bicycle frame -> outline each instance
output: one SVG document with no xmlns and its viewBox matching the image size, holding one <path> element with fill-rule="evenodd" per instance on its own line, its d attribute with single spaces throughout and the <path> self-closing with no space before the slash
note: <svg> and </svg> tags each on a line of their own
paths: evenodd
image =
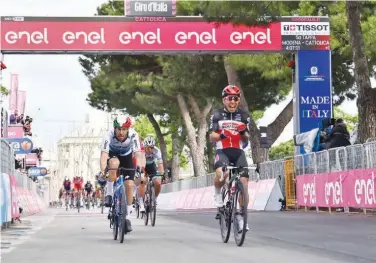
<svg viewBox="0 0 376 263">
<path fill-rule="evenodd" d="M 115 180 L 113 200 L 113 204 L 115 205 L 115 212 L 116 216 L 118 216 L 122 215 L 122 212 L 120 208 L 121 206 L 120 201 L 118 204 L 116 201 L 120 195 L 120 190 L 122 186 L 125 187 L 124 185 L 125 179 L 126 179 L 130 176 L 124 176 L 124 174 L 122 174 L 122 171 L 134 171 L 137 169 L 131 168 L 123 168 L 121 167 L 116 169 L 112 169 L 108 168 L 107 170 L 109 171 L 112 170 L 116 170 L 120 173 L 119 177 Z"/>
</svg>

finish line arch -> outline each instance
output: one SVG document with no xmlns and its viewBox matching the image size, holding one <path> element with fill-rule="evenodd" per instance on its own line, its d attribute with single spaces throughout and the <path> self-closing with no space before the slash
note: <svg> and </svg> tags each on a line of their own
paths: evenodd
<svg viewBox="0 0 376 263">
<path fill-rule="evenodd" d="M 107 16 L 81 17 L 39 17 L 7 16 L 0 19 L 0 53 L 5 54 L 107 54 L 111 55 L 170 54 L 241 54 L 261 52 L 295 52 L 295 74 L 293 78 L 294 126 L 294 133 L 298 134 L 318 127 L 318 122 L 323 119 L 332 117 L 332 93 L 330 35 L 329 17 L 282 17 L 278 22 L 274 22 L 262 27 L 235 26 L 231 24 L 219 24 L 205 22 L 202 17 L 137 17 Z"/>
</svg>

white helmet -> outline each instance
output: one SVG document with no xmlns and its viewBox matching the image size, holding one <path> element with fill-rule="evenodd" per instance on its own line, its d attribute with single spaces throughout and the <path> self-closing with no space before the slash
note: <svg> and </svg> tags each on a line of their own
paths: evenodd
<svg viewBox="0 0 376 263">
<path fill-rule="evenodd" d="M 150 137 L 146 137 L 143 142 L 144 144 L 144 146 L 149 147 L 154 147 L 155 145 L 155 141 L 153 137 L 149 136 Z"/>
</svg>

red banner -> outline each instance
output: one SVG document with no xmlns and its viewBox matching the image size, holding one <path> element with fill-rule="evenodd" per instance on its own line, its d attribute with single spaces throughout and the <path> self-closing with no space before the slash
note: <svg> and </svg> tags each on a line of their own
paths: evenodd
<svg viewBox="0 0 376 263">
<path fill-rule="evenodd" d="M 330 35 L 328 18 L 314 18 L 310 20 L 291 18 L 286 18 L 280 22 L 271 23 L 265 26 L 251 27 L 240 25 L 208 23 L 197 17 L 184 17 L 156 19 L 156 22 L 141 22 L 142 18 L 107 17 L 3 17 L 1 25 L 1 52 L 6 53 L 61 53 L 62 51 L 72 53 L 83 53 L 92 51 L 106 53 L 152 53 L 165 52 L 170 53 L 175 51 L 181 53 L 190 51 L 212 53 L 230 52 L 273 51 L 309 49 L 329 49 L 329 43 Z"/>
</svg>

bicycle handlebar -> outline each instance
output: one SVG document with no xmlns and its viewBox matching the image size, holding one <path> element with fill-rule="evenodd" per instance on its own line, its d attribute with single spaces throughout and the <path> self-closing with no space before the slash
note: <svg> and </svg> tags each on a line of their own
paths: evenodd
<svg viewBox="0 0 376 263">
<path fill-rule="evenodd" d="M 257 169 L 257 166 L 252 166 L 240 167 L 234 166 L 226 165 L 222 167 L 222 171 L 223 171 L 222 175 L 219 181 L 222 182 L 224 181 L 225 173 L 226 170 L 238 169 L 242 169 L 255 170 Z"/>
</svg>

